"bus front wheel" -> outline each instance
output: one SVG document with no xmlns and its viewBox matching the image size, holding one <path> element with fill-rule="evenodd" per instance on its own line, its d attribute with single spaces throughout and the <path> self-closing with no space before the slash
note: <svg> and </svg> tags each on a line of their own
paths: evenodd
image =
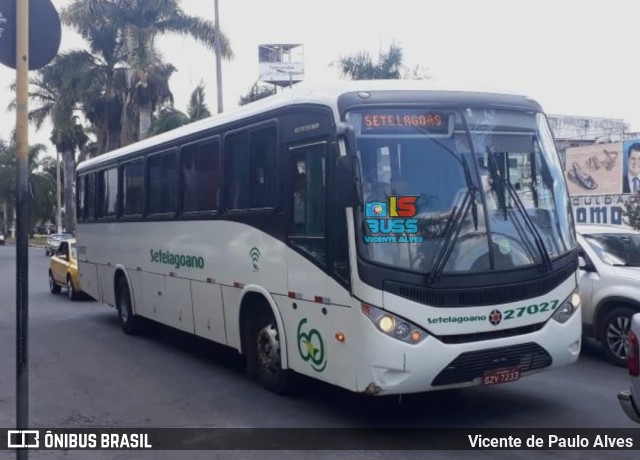
<svg viewBox="0 0 640 460">
<path fill-rule="evenodd" d="M 259 381 L 267 389 L 277 394 L 288 394 L 294 389 L 294 372 L 282 368 L 281 356 L 284 351 L 281 347 L 280 337 L 276 322 L 272 313 L 264 309 L 252 320 L 250 328 L 248 359 L 249 373 L 257 375 Z"/>
<path fill-rule="evenodd" d="M 118 313 L 118 317 L 122 328 L 125 333 L 131 335 L 135 335 L 140 333 L 142 328 L 141 323 L 141 318 L 133 313 L 130 291 L 125 278 L 121 276 L 117 283 L 116 302 L 116 306 Z"/>
</svg>

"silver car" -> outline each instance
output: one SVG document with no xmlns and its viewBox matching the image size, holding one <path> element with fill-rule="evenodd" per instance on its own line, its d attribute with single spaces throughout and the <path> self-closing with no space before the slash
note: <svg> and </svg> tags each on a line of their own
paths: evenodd
<svg viewBox="0 0 640 460">
<path fill-rule="evenodd" d="M 61 241 L 72 239 L 74 235 L 62 233 L 56 233 L 49 235 L 45 243 L 45 252 L 46 256 L 54 255 L 58 249 Z"/>
<path fill-rule="evenodd" d="M 602 343 L 606 358 L 616 365 L 625 366 L 627 357 L 626 344 L 632 316 L 640 310 L 640 232 L 621 227 L 601 225 L 576 225 L 580 259 L 579 282 L 582 305 L 583 334 L 594 337 Z"/>
<path fill-rule="evenodd" d="M 633 420 L 640 423 L 640 348 L 639 344 L 640 338 L 640 313 L 633 317 L 630 331 L 628 337 L 628 368 L 631 379 L 631 387 L 629 391 L 623 391 L 618 394 L 619 401 L 625 413 Z"/>
</svg>

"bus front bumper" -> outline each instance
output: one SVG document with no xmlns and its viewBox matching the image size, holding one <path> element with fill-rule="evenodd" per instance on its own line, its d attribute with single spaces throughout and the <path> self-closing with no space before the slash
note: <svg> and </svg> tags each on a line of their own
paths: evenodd
<svg viewBox="0 0 640 460">
<path fill-rule="evenodd" d="M 364 353 L 368 354 L 370 366 L 359 366 L 357 378 L 357 391 L 373 395 L 404 394 L 482 385 L 483 374 L 488 371 L 518 368 L 522 377 L 553 368 L 577 362 L 581 346 L 581 317 L 579 309 L 566 323 L 560 324 L 551 318 L 540 330 L 527 334 L 490 340 L 462 343 L 448 344 L 430 336 L 417 345 L 410 345 L 382 334 L 369 322 Z"/>
</svg>

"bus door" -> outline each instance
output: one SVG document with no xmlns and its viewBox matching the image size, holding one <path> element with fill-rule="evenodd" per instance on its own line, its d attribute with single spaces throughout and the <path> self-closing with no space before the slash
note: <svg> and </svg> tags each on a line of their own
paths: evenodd
<svg viewBox="0 0 640 460">
<path fill-rule="evenodd" d="M 285 322 L 293 327 L 293 343 L 300 342 L 288 350 L 289 363 L 297 371 L 315 377 L 320 371 L 325 373 L 324 378 L 331 382 L 337 367 L 325 370 L 331 346 L 329 339 L 334 333 L 334 323 L 339 309 L 343 313 L 350 300 L 348 289 L 336 277 L 338 265 L 342 267 L 348 258 L 348 250 L 338 255 L 335 248 L 347 248 L 345 210 L 330 206 L 329 180 L 332 146 L 329 140 L 290 147 L 287 152 L 288 170 L 290 222 L 288 244 L 291 249 L 288 253 L 288 292 L 295 295 L 295 308 L 283 309 L 289 316 Z M 345 240 L 339 244 L 332 242 L 338 234 Z M 342 216 L 342 221 L 336 221 L 335 215 Z"/>
</svg>

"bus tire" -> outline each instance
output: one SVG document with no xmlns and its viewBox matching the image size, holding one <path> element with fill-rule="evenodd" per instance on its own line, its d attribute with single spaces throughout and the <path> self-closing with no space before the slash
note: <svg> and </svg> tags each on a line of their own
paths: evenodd
<svg viewBox="0 0 640 460">
<path fill-rule="evenodd" d="M 290 394 L 294 388 L 294 372 L 282 368 L 281 355 L 282 351 L 280 347 L 279 333 L 275 319 L 270 310 L 265 308 L 260 310 L 257 316 L 251 319 L 249 327 L 248 354 L 247 364 L 249 373 L 257 376 L 259 382 L 267 389 L 277 394 Z"/>
<path fill-rule="evenodd" d="M 627 364 L 626 341 L 626 337 L 630 328 L 631 318 L 636 312 L 634 309 L 627 307 L 617 307 L 606 313 L 603 319 L 600 338 L 606 359 L 617 366 L 625 367 Z"/>
<path fill-rule="evenodd" d="M 116 301 L 116 307 L 120 324 L 124 332 L 129 335 L 136 335 L 142 332 L 142 318 L 141 318 L 133 313 L 130 291 L 126 280 L 123 275 L 117 280 Z"/>
<path fill-rule="evenodd" d="M 59 294 L 61 291 L 61 287 L 56 283 L 55 279 L 51 270 L 49 270 L 49 282 L 50 292 L 53 294 Z"/>
</svg>

